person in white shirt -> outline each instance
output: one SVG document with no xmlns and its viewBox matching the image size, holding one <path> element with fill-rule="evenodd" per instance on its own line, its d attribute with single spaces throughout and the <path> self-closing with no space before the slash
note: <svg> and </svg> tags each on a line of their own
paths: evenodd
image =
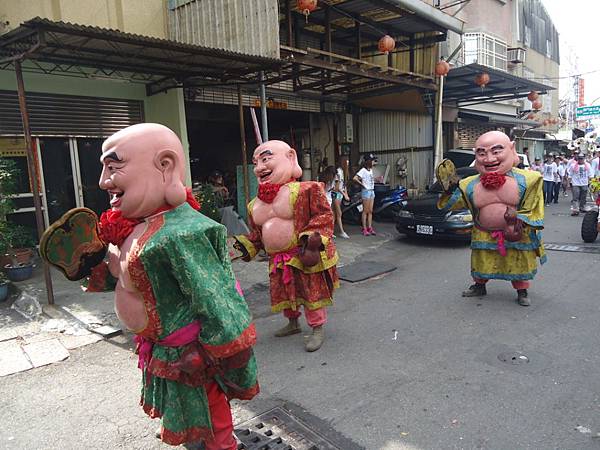
<svg viewBox="0 0 600 450">
<path fill-rule="evenodd" d="M 546 155 L 546 159 L 542 169 L 543 181 L 543 191 L 544 199 L 546 206 L 549 206 L 553 196 L 554 188 L 555 176 L 558 171 L 556 163 L 554 163 L 553 158 L 551 154 Z"/>
<path fill-rule="evenodd" d="M 560 187 L 565 197 L 568 195 L 567 192 L 569 186 L 568 182 L 567 171 L 567 164 L 566 159 L 561 156 L 559 159 L 560 160 L 557 168 L 558 174 L 560 178 Z"/>
<path fill-rule="evenodd" d="M 342 220 L 342 210 L 341 206 L 343 199 L 349 200 L 345 183 L 346 175 L 348 172 L 349 162 L 347 156 L 341 156 L 339 160 L 339 166 L 336 170 L 336 175 L 334 181 L 334 185 L 332 195 L 333 199 L 333 203 L 332 207 L 334 215 L 334 226 L 336 223 L 340 231 L 338 235 L 342 238 L 347 239 L 349 238 L 348 234 L 344 231 Z"/>
<path fill-rule="evenodd" d="M 362 219 L 362 233 L 364 236 L 375 235 L 376 233 L 372 226 L 372 214 L 375 195 L 374 188 L 374 177 L 372 169 L 373 164 L 376 159 L 374 155 L 370 153 L 364 156 L 364 167 L 360 169 L 353 179 L 356 182 L 362 186 L 361 195 L 363 207 L 361 221 Z"/>
<path fill-rule="evenodd" d="M 558 204 L 560 189 L 562 183 L 562 179 L 559 172 L 560 158 L 558 155 L 554 157 L 554 163 L 557 169 L 554 176 L 554 180 L 552 196 L 551 202 L 555 204 Z"/>
<path fill-rule="evenodd" d="M 585 161 L 585 155 L 580 154 L 577 155 L 576 164 L 569 164 L 567 171 L 572 187 L 571 215 L 575 216 L 579 215 L 579 212 L 586 212 L 586 207 L 585 209 L 589 180 L 592 178 L 591 165 Z"/>
<path fill-rule="evenodd" d="M 591 167 L 593 176 L 596 177 L 600 176 L 600 151 L 596 150 L 594 153 L 594 157 L 591 162 Z"/>
</svg>

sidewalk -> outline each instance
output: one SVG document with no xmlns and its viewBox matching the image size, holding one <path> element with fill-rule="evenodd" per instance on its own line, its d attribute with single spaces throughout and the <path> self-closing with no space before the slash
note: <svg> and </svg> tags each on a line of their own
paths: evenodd
<svg viewBox="0 0 600 450">
<path fill-rule="evenodd" d="M 55 304 L 48 306 L 43 273 L 38 263 L 33 279 L 13 284 L 9 299 L 0 304 L 0 377 L 65 360 L 69 357 L 70 350 L 104 340 L 124 332 L 113 308 L 113 293 L 86 293 L 81 290 L 79 283 L 68 281 L 58 270 L 52 270 L 52 276 Z M 235 274 L 241 285 L 253 316 L 257 318 L 270 316 L 268 273 L 268 261 L 258 259 L 251 262 L 235 261 L 233 267 Z M 336 239 L 340 259 L 338 267 L 352 262 L 362 254 L 369 254 L 373 259 L 376 249 L 398 236 L 392 223 L 377 224 L 378 236 L 363 237 L 358 227 L 346 226 L 350 239 Z M 18 305 L 21 312 L 14 308 Z"/>
</svg>

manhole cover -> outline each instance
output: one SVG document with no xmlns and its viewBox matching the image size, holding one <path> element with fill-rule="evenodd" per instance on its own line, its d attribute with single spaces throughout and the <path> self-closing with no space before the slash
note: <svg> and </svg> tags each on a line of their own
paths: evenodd
<svg viewBox="0 0 600 450">
<path fill-rule="evenodd" d="M 521 352 L 515 351 L 517 352 L 505 352 L 498 355 L 498 359 L 503 362 L 510 364 L 517 365 L 529 363 L 529 358 Z"/>
<path fill-rule="evenodd" d="M 238 450 L 341 450 L 341 448 L 335 445 L 284 410 L 280 407 L 277 407 L 239 425 L 235 430 L 236 437 L 242 442 L 238 445 Z"/>
</svg>

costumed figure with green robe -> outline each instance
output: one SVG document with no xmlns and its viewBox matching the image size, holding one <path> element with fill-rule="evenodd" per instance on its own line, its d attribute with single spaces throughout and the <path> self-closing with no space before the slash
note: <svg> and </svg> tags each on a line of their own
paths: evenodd
<svg viewBox="0 0 600 450">
<path fill-rule="evenodd" d="M 146 123 L 125 128 L 107 139 L 102 146 L 100 187 L 109 193 L 111 209 L 103 214 L 98 225 L 94 212 L 81 208 L 72 210 L 46 231 L 41 243 L 43 256 L 73 280 L 89 275 L 87 287 L 90 292 L 105 289 L 111 277 L 115 283 L 115 309 L 120 320 L 135 336 L 142 374 L 141 405 L 150 418 L 162 418 L 160 436 L 165 443 L 175 445 L 202 442 L 209 449 L 236 449 L 229 398 L 250 399 L 259 392 L 256 374 L 256 364 L 252 348 L 256 341 L 256 334 L 247 305 L 235 281 L 227 248 L 225 227 L 200 214 L 198 204 L 184 184 L 185 175 L 184 156 L 181 141 L 171 130 L 161 125 Z"/>
<path fill-rule="evenodd" d="M 499 131 L 490 131 L 477 138 L 475 149 L 475 166 L 479 174 L 458 180 L 452 161 L 444 160 L 436 169 L 437 176 L 446 192 L 438 200 L 438 208 L 446 210 L 467 208 L 472 212 L 474 224 L 471 242 L 471 273 L 474 283 L 462 295 L 466 297 L 479 297 L 487 294 L 486 284 L 489 279 L 509 280 L 517 291 L 517 302 L 523 306 L 530 306 L 528 291 L 531 281 L 537 273 L 537 258 L 543 264 L 546 259 L 541 234 L 544 218 L 543 184 L 541 175 L 536 171 L 523 170 L 514 167 L 520 162 L 513 143 L 507 135 Z"/>
</svg>

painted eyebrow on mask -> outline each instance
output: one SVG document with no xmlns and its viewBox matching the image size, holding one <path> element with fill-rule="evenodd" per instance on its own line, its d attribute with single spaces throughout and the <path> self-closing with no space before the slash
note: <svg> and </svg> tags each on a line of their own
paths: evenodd
<svg viewBox="0 0 600 450">
<path fill-rule="evenodd" d="M 108 159 L 118 162 L 120 162 L 122 161 L 118 156 L 116 152 L 113 151 L 101 156 L 100 160 L 103 162 Z"/>
</svg>

